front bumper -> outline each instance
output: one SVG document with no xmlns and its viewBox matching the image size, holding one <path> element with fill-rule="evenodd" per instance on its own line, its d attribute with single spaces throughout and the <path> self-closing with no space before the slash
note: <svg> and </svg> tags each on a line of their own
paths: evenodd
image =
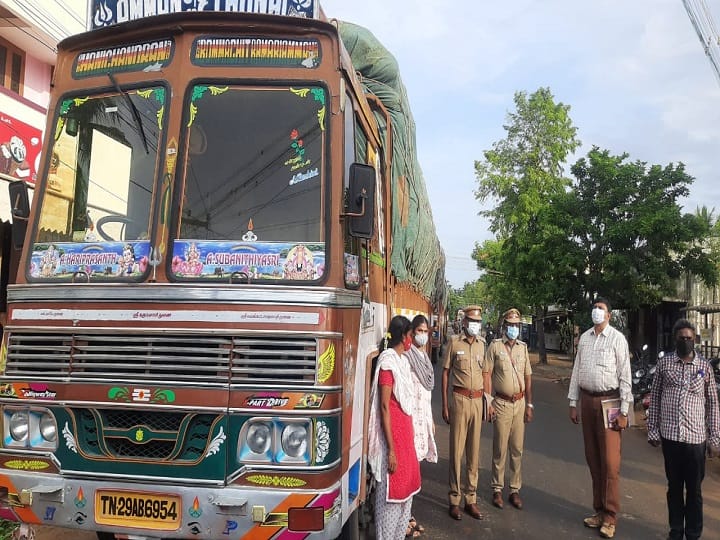
<svg viewBox="0 0 720 540">
<path fill-rule="evenodd" d="M 104 481 L 66 478 L 34 472 L 13 472 L 5 470 L 0 473 L 0 518 L 29 523 L 73 528 L 90 531 L 104 531 L 149 538 L 187 538 L 198 539 L 241 538 L 250 535 L 255 539 L 283 538 L 284 533 L 302 532 L 316 539 L 334 539 L 340 534 L 342 526 L 342 504 L 340 483 L 320 492 L 266 488 L 188 486 L 132 483 L 113 480 Z M 311 512 L 317 519 L 322 512 L 322 530 L 311 531 L 296 531 L 295 523 L 305 522 Z M 177 502 L 170 514 L 173 519 L 151 512 L 153 502 L 158 509 L 163 500 Z M 124 500 L 108 505 L 108 494 L 127 494 L 127 507 Z M 142 509 L 147 499 L 147 513 Z M 290 508 L 293 518 L 287 519 Z M 137 501 L 141 508 L 138 513 Z"/>
</svg>

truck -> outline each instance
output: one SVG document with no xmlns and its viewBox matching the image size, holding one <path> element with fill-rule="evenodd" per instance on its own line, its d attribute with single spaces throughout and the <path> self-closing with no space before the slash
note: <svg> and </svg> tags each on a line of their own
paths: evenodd
<svg viewBox="0 0 720 540">
<path fill-rule="evenodd" d="M 5 308 L 0 361 L 0 408 L 3 436 L 0 452 L 0 518 L 33 525 L 49 525 L 97 532 L 98 538 L 356 538 L 372 504 L 366 463 L 371 366 L 391 316 L 401 312 L 430 314 L 445 302 L 444 256 L 436 234 L 415 149 L 415 128 L 397 63 L 367 29 L 328 18 L 315 0 L 236 2 L 90 0 L 90 30 L 59 43 L 41 161 L 31 202 L 25 182 L 9 184 L 13 242 L 3 242 L 3 261 L 9 257 L 8 281 L 1 293 Z"/>
</svg>

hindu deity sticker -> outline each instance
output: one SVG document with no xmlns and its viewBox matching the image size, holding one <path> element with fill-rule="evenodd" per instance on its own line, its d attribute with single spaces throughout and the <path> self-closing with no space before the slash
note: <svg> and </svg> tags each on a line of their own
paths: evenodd
<svg viewBox="0 0 720 540">
<path fill-rule="evenodd" d="M 347 253 L 344 253 L 344 262 L 345 282 L 348 287 L 357 287 L 360 283 L 359 260 L 359 256 Z"/>
<path fill-rule="evenodd" d="M 86 273 L 89 279 L 96 278 L 136 277 L 144 275 L 149 263 L 150 241 L 134 241 L 132 242 L 75 243 L 38 243 L 34 245 L 30 266 L 30 275 L 34 278 L 69 278 L 79 272 Z"/>
<path fill-rule="evenodd" d="M 281 280 L 310 281 L 322 278 L 325 270 L 325 243 L 260 242 L 254 241 L 234 242 L 188 240 L 175 240 L 170 270 L 176 277 L 183 278 L 226 279 L 239 272 L 249 280 Z"/>
</svg>

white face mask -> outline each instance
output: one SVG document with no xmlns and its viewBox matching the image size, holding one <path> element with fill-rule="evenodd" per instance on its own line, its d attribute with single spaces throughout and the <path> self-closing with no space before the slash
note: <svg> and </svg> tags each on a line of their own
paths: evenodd
<svg viewBox="0 0 720 540">
<path fill-rule="evenodd" d="M 516 340 L 519 335 L 519 327 L 513 326 L 508 326 L 506 329 L 506 334 L 509 340 Z"/>
<path fill-rule="evenodd" d="M 426 345 L 428 341 L 428 334 L 426 333 L 419 333 L 414 336 L 414 339 L 415 343 L 418 347 L 422 347 Z"/>
<path fill-rule="evenodd" d="M 480 333 L 481 327 L 481 323 L 479 322 L 469 322 L 467 326 L 467 331 L 468 335 L 473 336 L 478 336 Z"/>
<path fill-rule="evenodd" d="M 596 307 L 591 310 L 591 315 L 593 323 L 597 325 L 602 324 L 605 320 L 606 315 L 606 311 L 601 308 Z"/>
</svg>

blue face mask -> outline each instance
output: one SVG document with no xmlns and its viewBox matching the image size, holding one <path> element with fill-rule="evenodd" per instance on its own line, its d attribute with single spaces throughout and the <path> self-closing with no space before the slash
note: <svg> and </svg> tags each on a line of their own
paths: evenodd
<svg viewBox="0 0 720 540">
<path fill-rule="evenodd" d="M 509 340 L 514 340 L 518 338 L 520 329 L 516 326 L 508 326 L 506 329 L 506 334 Z"/>
</svg>

